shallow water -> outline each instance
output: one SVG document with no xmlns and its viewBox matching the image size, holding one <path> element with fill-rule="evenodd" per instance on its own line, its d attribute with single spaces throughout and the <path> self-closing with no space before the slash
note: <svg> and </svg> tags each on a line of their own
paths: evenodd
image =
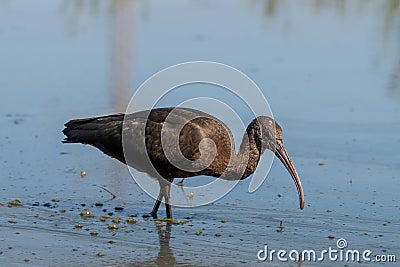
<svg viewBox="0 0 400 267">
<path fill-rule="evenodd" d="M 400 1 L 240 1 L 233 5 L 227 1 L 193 1 L 164 3 L 160 1 L 43 1 L 36 3 L 17 1 L 0 1 L 0 93 L 0 150 L 0 203 L 0 266 L 67 266 L 155 266 L 265 265 L 272 266 L 375 266 L 376 263 L 331 261 L 305 262 L 259 262 L 256 253 L 267 243 L 270 249 L 299 250 L 336 248 L 337 238 L 347 239 L 349 249 L 370 250 L 375 254 L 398 254 L 400 247 L 399 223 L 400 117 Z M 244 72 L 257 83 L 267 98 L 275 117 L 284 129 L 284 142 L 302 179 L 306 200 L 305 210 L 299 210 L 297 195 L 290 176 L 279 162 L 275 161 L 264 184 L 255 193 L 248 193 L 249 180 L 241 181 L 232 192 L 213 204 L 196 208 L 174 208 L 174 218 L 187 222 L 182 225 L 159 225 L 152 219 L 140 217 L 151 210 L 154 201 L 137 186 L 125 166 L 87 146 L 61 144 L 63 124 L 70 119 L 124 111 L 134 90 L 151 75 L 166 67 L 189 60 L 211 60 L 228 64 Z M 162 100 L 161 105 L 175 105 L 188 98 L 199 96 L 211 96 L 235 102 L 216 89 L 193 86 Z M 98 218 L 109 213 L 122 219 L 119 230 L 109 230 L 110 219 L 103 223 Z M 88 207 L 96 217 L 84 219 L 78 213 Z M 7 207 L 7 202 L 17 198 L 23 203 L 22 207 Z M 252 118 L 243 107 L 242 116 L 247 123 Z M 137 220 L 136 224 L 125 223 L 131 215 Z M 185 185 L 197 184 L 197 179 L 185 181 Z M 87 172 L 85 179 L 80 176 L 81 169 Z M 115 200 L 101 186 L 115 194 Z M 91 236 L 90 231 L 98 231 L 98 236 Z M 93 206 L 97 202 L 104 203 L 102 207 Z M 162 205 L 159 216 L 165 216 Z"/>
</svg>

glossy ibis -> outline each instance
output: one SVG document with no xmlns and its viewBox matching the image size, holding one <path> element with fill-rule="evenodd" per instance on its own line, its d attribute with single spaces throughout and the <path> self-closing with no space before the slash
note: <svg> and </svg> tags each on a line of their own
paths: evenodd
<svg viewBox="0 0 400 267">
<path fill-rule="evenodd" d="M 272 118 L 265 116 L 260 116 L 253 120 L 248 126 L 245 133 L 238 153 L 235 152 L 233 136 L 227 126 L 216 118 L 206 113 L 197 110 L 185 108 L 158 108 L 130 114 L 117 114 L 91 118 L 72 120 L 65 124 L 63 132 L 66 136 L 63 143 L 80 143 L 92 145 L 112 157 L 140 171 L 145 172 L 158 179 L 160 186 L 159 194 L 151 214 L 155 216 L 164 197 L 167 218 L 172 218 L 172 212 L 170 202 L 170 184 L 174 178 L 184 178 L 201 175 L 206 175 L 228 180 L 234 180 L 245 179 L 255 171 L 261 155 L 267 149 L 273 151 L 287 169 L 294 181 L 297 189 L 301 210 L 304 206 L 304 195 L 300 180 L 295 168 L 290 159 L 282 142 L 282 129 Z M 188 162 L 195 162 L 210 150 L 214 152 L 211 162 L 201 169 L 192 171 L 180 168 L 170 162 L 167 157 L 163 147 L 171 147 L 168 140 L 166 146 L 161 141 L 161 134 L 165 125 L 170 125 L 166 131 L 175 127 L 175 121 L 185 122 L 184 127 L 179 128 L 179 150 Z M 208 149 L 200 142 L 204 139 L 213 140 L 213 146 Z M 128 140 L 123 142 L 124 136 L 129 136 Z M 128 154 L 133 155 L 132 159 L 126 158 Z M 141 135 L 140 128 L 145 129 Z"/>
</svg>

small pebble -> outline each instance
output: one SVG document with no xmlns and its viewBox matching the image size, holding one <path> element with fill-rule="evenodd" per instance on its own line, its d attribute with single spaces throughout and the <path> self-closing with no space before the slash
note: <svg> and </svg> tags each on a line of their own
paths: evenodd
<svg viewBox="0 0 400 267">
<path fill-rule="evenodd" d="M 8 201 L 8 205 L 9 207 L 14 206 L 21 206 L 23 205 L 21 201 L 16 199 L 17 200 L 13 200 L 9 202 Z"/>
<path fill-rule="evenodd" d="M 128 218 L 127 221 L 127 223 L 134 224 L 137 222 L 134 218 Z"/>
<path fill-rule="evenodd" d="M 115 230 L 119 228 L 117 224 L 113 223 L 115 224 L 110 224 L 108 225 L 108 229 L 113 230 Z"/>
</svg>

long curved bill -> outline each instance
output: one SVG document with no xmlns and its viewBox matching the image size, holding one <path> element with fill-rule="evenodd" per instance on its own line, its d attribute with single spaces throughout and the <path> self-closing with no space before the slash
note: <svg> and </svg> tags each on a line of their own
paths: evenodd
<svg viewBox="0 0 400 267">
<path fill-rule="evenodd" d="M 281 140 L 277 140 L 276 143 L 276 149 L 275 154 L 283 164 L 286 168 L 292 177 L 295 183 L 299 197 L 300 207 L 302 210 L 304 207 L 304 194 L 300 179 L 294 166 L 283 144 Z"/>
</svg>

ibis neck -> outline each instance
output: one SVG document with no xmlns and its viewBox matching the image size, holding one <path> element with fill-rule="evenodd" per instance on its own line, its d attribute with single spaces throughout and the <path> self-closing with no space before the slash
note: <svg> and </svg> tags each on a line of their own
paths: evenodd
<svg viewBox="0 0 400 267">
<path fill-rule="evenodd" d="M 234 159 L 230 164 L 229 169 L 227 176 L 223 179 L 245 179 L 255 171 L 257 167 L 259 159 L 261 155 L 261 141 L 257 139 L 257 135 L 258 123 L 255 119 L 247 128 L 242 140 L 238 154 L 233 155 Z"/>
</svg>

